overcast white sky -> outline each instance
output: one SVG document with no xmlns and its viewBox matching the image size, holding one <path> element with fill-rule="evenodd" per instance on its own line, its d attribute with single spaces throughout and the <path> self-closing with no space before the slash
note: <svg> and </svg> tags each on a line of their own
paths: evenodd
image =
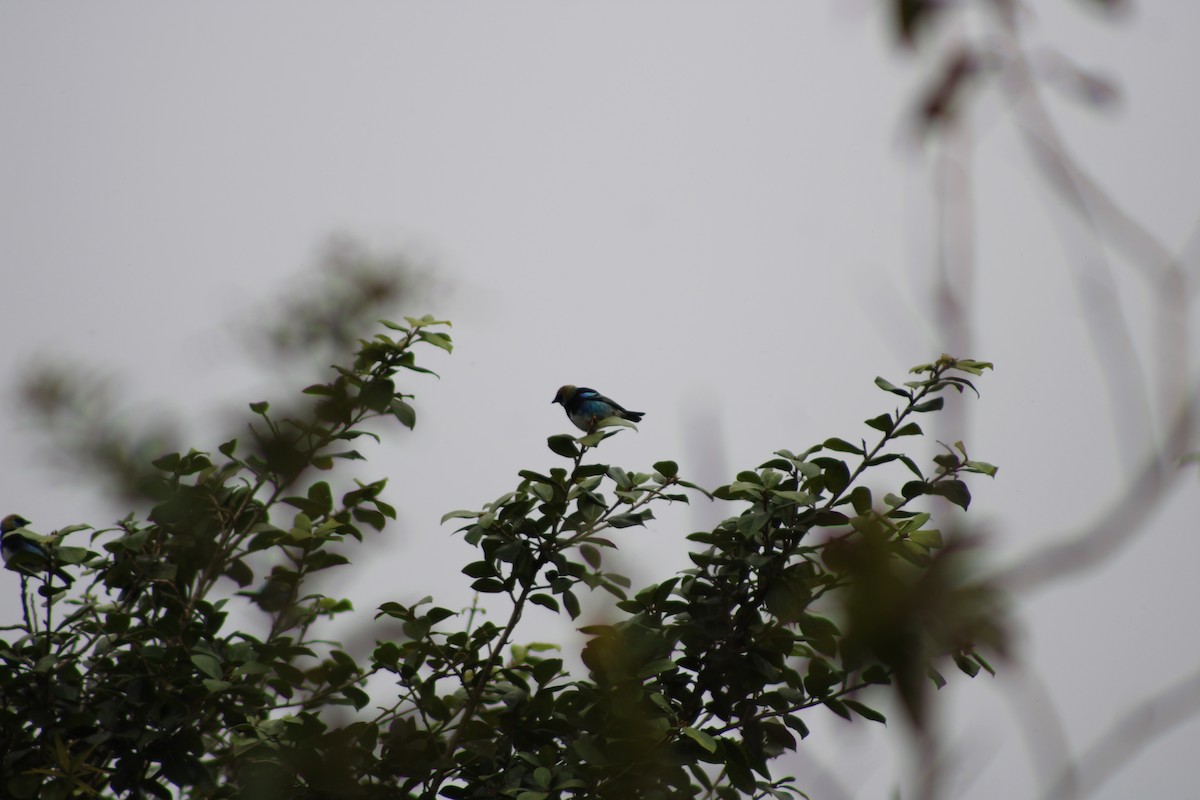
<svg viewBox="0 0 1200 800">
<path fill-rule="evenodd" d="M 0 8 L 0 257 L 6 329 L 0 373 L 12 381 L 37 358 L 65 355 L 115 376 L 130 419 L 170 408 L 213 448 L 227 408 L 276 392 L 234 332 L 315 261 L 330 234 L 356 236 L 382 253 L 409 252 L 434 275 L 434 287 L 416 312 L 454 319 L 455 355 L 426 357 L 443 379 L 417 383 L 418 431 L 389 438 L 362 474 L 387 477 L 402 519 L 372 546 L 371 566 L 328 590 L 352 595 L 364 613 L 386 598 L 409 602 L 431 591 L 449 608 L 467 603 L 466 547 L 437 524 L 443 511 L 477 506 L 508 490 L 520 469 L 550 464 L 545 437 L 568 429 L 551 397 L 561 383 L 590 385 L 647 414 L 641 429 L 606 442 L 602 456 L 633 469 L 670 457 L 704 484 L 725 480 L 784 446 L 798 451 L 829 436 L 863 437 L 861 421 L 891 408 L 871 382 L 942 353 L 930 297 L 933 251 L 930 160 L 905 142 L 905 117 L 925 68 L 887 43 L 875 3 L 806 2 L 199 4 L 2 4 Z M 975 122 L 979 276 L 972 356 L 997 362 L 971 409 L 970 453 L 1002 467 L 996 481 L 976 480 L 973 517 L 993 532 L 998 561 L 1009 560 L 1090 519 L 1123 484 L 1130 454 L 1114 448 L 1102 381 L 1054 224 L 1065 216 L 1049 200 L 995 97 L 982 97 Z M 1189 480 L 1138 541 L 1101 569 L 1018 600 L 1026 658 L 1047 686 L 1078 751 L 1130 704 L 1198 664 L 1197 482 Z M 1081 11 L 1087 3 L 1030 2 L 1034 35 L 1117 81 L 1124 101 L 1108 114 L 1055 109 L 1082 162 L 1172 250 L 1188 239 L 1200 209 L 1200 117 L 1195 99 L 1200 4 L 1171 1 L 1141 4 L 1118 25 Z M 958 750 L 957 797 L 1030 797 L 1037 786 L 1010 698 L 1014 680 L 958 678 L 945 693 Z M 41 531 L 118 514 L 82 487 L 65 490 L 24 420 L 8 412 L 1 427 L 0 508 L 25 514 Z M 903 730 L 897 719 L 888 730 L 820 723 L 804 746 L 855 797 L 892 797 Z M 1200 783 L 1195 719 L 1122 770 L 1096 797 L 1173 796 Z M 684 564 L 684 536 L 712 516 L 680 514 L 646 532 L 624 531 L 618 562 L 640 586 Z M 1118 288 L 1147 361 L 1154 307 L 1118 266 Z M 793 768 L 816 800 L 825 795 L 803 760 Z M 706 452 L 726 458 L 726 473 L 707 474 Z M 0 573 L 6 604 L 16 596 L 17 578 Z"/>
</svg>

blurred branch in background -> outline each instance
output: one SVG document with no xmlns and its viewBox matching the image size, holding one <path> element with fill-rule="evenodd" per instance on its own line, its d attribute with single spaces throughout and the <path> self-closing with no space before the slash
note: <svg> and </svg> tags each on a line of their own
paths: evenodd
<svg viewBox="0 0 1200 800">
<path fill-rule="evenodd" d="M 971 102 L 984 86 L 996 86 L 1044 184 L 1068 212 L 1055 220 L 1070 259 L 1078 306 L 1092 345 L 1094 360 L 1104 380 L 1116 450 L 1127 455 L 1128 485 L 1081 529 L 1042 536 L 1048 544 L 993 577 L 1010 592 L 1037 588 L 1098 566 L 1151 529 L 1151 519 L 1188 468 L 1184 463 L 1197 448 L 1196 406 L 1200 383 L 1194 372 L 1190 343 L 1196 334 L 1188 314 L 1198 286 L 1184 264 L 1195 257 L 1190 241 L 1177 256 L 1092 178 L 1071 151 L 1046 104 L 1045 88 L 1096 109 L 1113 105 L 1118 95 L 1110 82 L 1078 66 L 1064 53 L 1029 46 L 1028 26 L 1036 20 L 1036 8 L 1013 0 L 990 0 L 951 4 L 930 0 L 895 0 L 891 5 L 896 41 L 919 52 L 939 51 L 935 73 L 917 106 L 919 132 L 936 147 L 934 174 L 938 227 L 933 299 L 943 349 L 972 352 L 976 273 L 971 165 L 973 151 Z M 1074 765 L 1059 723 L 1027 728 L 1031 758 L 1049 798 L 1086 796 L 1157 736 L 1200 710 L 1200 678 L 1194 677 L 1134 707 Z M 1122 268 L 1143 282 L 1155 310 L 1145 336 L 1132 325 L 1121 302 Z M 932 745 L 921 753 L 926 766 L 919 796 L 938 797 L 939 750 Z M 1113 0 L 1094 0 L 1078 4 L 1115 17 L 1130 4 Z M 1038 705 L 1043 722 L 1058 719 L 1051 690 L 1042 688 Z M 966 419 L 946 419 L 954 439 L 966 429 Z M 1026 688 L 1041 684 L 1026 668 Z M 1145 340 L 1153 343 L 1147 355 L 1138 349 Z"/>
<path fill-rule="evenodd" d="M 362 242 L 344 235 L 330 237 L 323 250 L 316 270 L 293 282 L 290 292 L 278 300 L 278 306 L 250 321 L 245 339 L 252 346 L 270 345 L 270 351 L 264 354 L 269 363 L 276 363 L 280 357 L 329 360 L 351 351 L 355 342 L 373 328 L 377 320 L 420 297 L 430 284 L 430 280 L 407 255 L 374 253 Z"/>
<path fill-rule="evenodd" d="M 1200 670 L 1138 703 L 1114 722 L 1074 763 L 1062 763 L 1061 770 L 1043 796 L 1046 800 L 1059 800 L 1090 795 L 1157 739 L 1200 713 Z"/>
<path fill-rule="evenodd" d="M 98 477 L 125 503 L 144 497 L 145 481 L 154 474 L 150 462 L 161 453 L 171 450 L 177 438 L 174 425 L 163 417 L 153 422 L 141 417 L 136 426 L 122 419 L 117 411 L 111 383 L 77 365 L 59 363 L 40 367 L 25 375 L 18 387 L 18 398 L 22 409 L 55 445 L 53 464 L 68 470 Z"/>
</svg>

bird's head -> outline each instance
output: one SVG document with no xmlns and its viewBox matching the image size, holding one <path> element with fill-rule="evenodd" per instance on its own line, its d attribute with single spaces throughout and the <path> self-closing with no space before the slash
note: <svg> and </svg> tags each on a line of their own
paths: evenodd
<svg viewBox="0 0 1200 800">
<path fill-rule="evenodd" d="M 10 532 L 30 525 L 30 521 L 17 514 L 11 514 L 0 520 L 0 534 L 6 534 Z"/>
<path fill-rule="evenodd" d="M 577 390 L 577 387 L 573 385 L 563 385 L 557 392 L 551 404 L 565 404 L 574 395 Z"/>
</svg>

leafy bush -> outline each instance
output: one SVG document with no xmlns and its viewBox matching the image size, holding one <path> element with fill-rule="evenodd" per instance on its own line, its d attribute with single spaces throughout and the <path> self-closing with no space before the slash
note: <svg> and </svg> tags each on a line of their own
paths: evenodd
<svg viewBox="0 0 1200 800">
<path fill-rule="evenodd" d="M 306 590 L 314 573 L 348 564 L 335 545 L 383 527 L 396 511 L 382 498 L 386 480 L 365 483 L 337 498 L 319 473 L 364 457 L 353 446 L 380 417 L 415 425 L 409 386 L 419 344 L 452 349 L 443 322 L 423 316 L 361 342 L 353 362 L 304 392 L 306 405 L 283 415 L 258 402 L 249 441 L 157 457 L 137 482 L 153 508 L 92 535 L 91 548 L 55 546 L 56 561 L 87 578 L 83 592 L 41 584 L 42 608 L 24 618 L 14 641 L 0 641 L 0 734 L 5 794 L 17 798 L 86 796 L 231 797 L 669 798 L 789 795 L 789 781 L 772 777 L 770 762 L 808 735 L 807 717 L 821 707 L 847 719 L 885 720 L 859 697 L 865 686 L 893 686 L 913 724 L 924 725 L 929 686 L 941 685 L 944 661 L 971 675 L 991 668 L 979 649 L 1004 654 L 1003 614 L 995 590 L 971 581 L 967 545 L 944 537 L 918 502 L 937 497 L 967 509 L 969 473 L 995 474 L 995 467 L 969 458 L 961 442 L 945 448 L 928 469 L 892 447 L 899 438 L 923 434 L 916 417 L 941 410 L 946 390 L 963 391 L 990 364 L 946 357 L 914 369 L 915 378 L 902 386 L 876 379 L 901 405 L 868 421 L 873 443 L 831 438 L 799 454 L 785 450 L 710 493 L 683 478 L 672 460 L 638 472 L 593 461 L 600 445 L 621 429 L 548 439 L 559 466 L 520 472 L 517 487 L 479 510 L 449 512 L 477 556 L 463 568 L 478 593 L 500 597 L 509 611 L 500 625 L 423 601 L 384 603 L 377 617 L 398 621 L 404 637 L 379 641 L 370 656 L 357 658 L 311 632 L 317 619 L 348 614 L 349 605 Z M 632 593 L 629 579 L 602 568 L 616 529 L 645 525 L 658 505 L 708 496 L 740 509 L 712 530 L 691 534 L 693 568 Z M 522 643 L 518 626 L 531 603 L 576 619 L 582 593 L 596 588 L 616 596 L 620 619 L 584 628 L 586 677 L 567 674 L 552 645 Z M 230 612 L 250 606 L 270 614 L 270 629 L 258 637 L 230 626 Z M 337 707 L 354 712 L 349 720 L 335 721 Z M 867 478 L 894 491 L 871 491 Z"/>
</svg>

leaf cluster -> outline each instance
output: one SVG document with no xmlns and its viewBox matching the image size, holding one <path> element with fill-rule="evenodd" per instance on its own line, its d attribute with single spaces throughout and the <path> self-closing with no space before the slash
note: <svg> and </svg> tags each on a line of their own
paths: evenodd
<svg viewBox="0 0 1200 800">
<path fill-rule="evenodd" d="M 42 585 L 44 616 L 27 617 L 15 641 L 0 641 L 0 737 L 6 794 L 17 798 L 87 796 L 376 798 L 673 798 L 795 795 L 788 779 L 774 776 L 769 763 L 810 733 L 806 718 L 823 708 L 847 719 L 885 720 L 862 690 L 893 686 L 913 723 L 924 724 L 929 688 L 945 681 L 938 667 L 950 659 L 971 676 L 990 667 L 980 650 L 1004 653 L 1005 635 L 996 592 L 970 579 L 968 548 L 942 536 L 922 498 L 968 507 L 967 474 L 996 474 L 956 442 L 924 469 L 894 444 L 923 432 L 915 418 L 940 410 L 946 390 L 968 390 L 988 363 L 942 357 L 901 386 L 876 380 L 901 405 L 868 421 L 874 442 L 830 438 L 797 454 L 786 449 L 710 493 L 683 478 L 673 460 L 636 472 L 590 459 L 617 429 L 548 439 L 559 465 L 521 472 L 515 488 L 479 509 L 449 512 L 474 555 L 463 569 L 477 594 L 508 610 L 494 621 L 476 605 L 464 612 L 398 598 L 378 608 L 374 649 L 359 656 L 312 633 L 317 620 L 351 613 L 350 602 L 309 591 L 310 576 L 349 563 L 342 546 L 396 517 L 381 480 L 336 493 L 331 480 L 312 476 L 364 456 L 357 446 L 380 417 L 415 424 L 405 376 L 416 371 L 415 345 L 452 349 L 440 321 L 424 316 L 361 343 L 352 363 L 303 392 L 307 405 L 280 415 L 266 403 L 251 404 L 250 440 L 156 458 L 141 490 L 155 501 L 147 516 L 93 534 L 91 548 L 54 546 L 57 562 L 92 578 L 82 594 Z M 646 528 L 658 506 L 701 497 L 731 503 L 737 512 L 712 530 L 693 533 L 692 568 L 637 591 L 603 562 L 630 528 Z M 522 641 L 520 625 L 531 605 L 577 619 L 589 591 L 612 595 L 617 617 L 585 628 L 584 675 L 568 675 L 557 644 Z M 260 635 L 232 626 L 231 611 L 257 607 L 270 622 Z M 867 479 L 894 487 L 873 492 Z"/>
</svg>

